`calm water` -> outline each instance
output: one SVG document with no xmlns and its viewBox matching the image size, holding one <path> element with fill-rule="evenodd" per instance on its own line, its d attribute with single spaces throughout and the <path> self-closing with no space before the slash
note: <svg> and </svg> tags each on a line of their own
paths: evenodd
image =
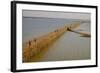
<svg viewBox="0 0 100 73">
<path fill-rule="evenodd" d="M 72 32 L 67 32 L 58 39 L 49 47 L 47 52 L 45 52 L 45 53 L 41 59 L 40 61 L 52 61 L 67 60 L 77 60 L 86 59 L 90 59 L 90 51 L 91 51 L 90 47 L 91 49 L 90 44 L 90 38 L 80 37 L 80 35 Z M 23 37 L 23 43 L 29 40 L 30 39 L 32 39 L 40 36 L 50 32 L 58 28 L 63 27 L 63 26 L 79 20 L 65 19 L 49 18 L 43 18 L 35 17 L 31 18 L 23 17 L 23 26 L 22 30 L 23 32 L 22 37 L 23 35 L 22 39 Z M 90 32 L 90 24 L 88 23 L 84 23 L 82 24 L 81 24 L 80 28 L 78 28 L 89 32 Z"/>
</svg>

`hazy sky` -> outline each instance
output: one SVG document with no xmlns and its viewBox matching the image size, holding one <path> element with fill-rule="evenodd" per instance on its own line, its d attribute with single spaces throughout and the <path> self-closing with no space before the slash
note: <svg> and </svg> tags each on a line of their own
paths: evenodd
<svg viewBox="0 0 100 73">
<path fill-rule="evenodd" d="M 47 11 L 41 11 L 37 10 L 39 11 L 35 10 L 23 10 L 23 16 L 26 17 L 42 17 L 55 18 L 60 18 L 73 19 L 77 19 L 88 20 L 92 17 L 90 17 L 90 13 L 83 13 L 69 12 L 61 12 Z"/>
</svg>

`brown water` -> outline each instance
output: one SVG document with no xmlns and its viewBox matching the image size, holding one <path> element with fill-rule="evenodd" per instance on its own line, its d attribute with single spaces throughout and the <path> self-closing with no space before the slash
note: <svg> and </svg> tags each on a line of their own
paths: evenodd
<svg viewBox="0 0 100 73">
<path fill-rule="evenodd" d="M 53 45 L 48 48 L 48 50 L 44 55 L 40 61 L 52 61 L 67 60 L 79 60 L 86 59 L 90 59 L 90 38 L 86 38 L 80 37 L 77 35 L 71 32 L 68 32 L 66 33 L 56 41 L 55 42 Z"/>
</svg>

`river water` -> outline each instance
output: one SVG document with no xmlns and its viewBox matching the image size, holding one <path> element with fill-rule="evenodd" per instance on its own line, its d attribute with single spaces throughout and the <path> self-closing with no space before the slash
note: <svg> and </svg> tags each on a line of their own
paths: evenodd
<svg viewBox="0 0 100 73">
<path fill-rule="evenodd" d="M 92 38 L 80 37 L 80 35 L 72 32 L 65 32 L 67 33 L 63 33 L 65 34 L 63 35 L 58 39 L 49 47 L 48 46 L 48 50 L 47 50 L 39 61 L 41 62 L 42 61 L 57 61 L 72 60 L 77 60 L 90 59 L 91 54 L 90 50 L 91 52 L 90 42 L 91 44 L 90 39 Z M 63 27 L 63 26 L 74 22 L 79 21 L 80 20 L 70 19 L 50 18 L 33 17 L 31 18 L 27 17 L 23 17 L 23 26 L 22 30 L 23 34 L 22 35 L 22 39 L 23 43 L 24 43 L 30 40 L 35 38 L 46 34 L 55 30 L 55 29 Z M 86 30 L 84 31 L 90 32 L 90 23 L 82 23 L 80 27 L 77 29 L 79 29 Z"/>
</svg>

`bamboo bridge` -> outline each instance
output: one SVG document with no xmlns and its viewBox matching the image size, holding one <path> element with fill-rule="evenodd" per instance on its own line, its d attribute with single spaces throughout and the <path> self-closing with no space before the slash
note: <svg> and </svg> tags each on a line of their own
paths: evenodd
<svg viewBox="0 0 100 73">
<path fill-rule="evenodd" d="M 77 28 L 80 24 L 80 22 L 76 22 L 68 25 L 66 25 L 51 32 L 42 36 L 35 38 L 32 40 L 27 41 L 29 42 L 24 43 L 23 47 L 22 51 L 23 49 L 22 57 L 23 55 L 23 62 L 30 62 L 33 58 L 34 60 L 34 56 L 41 52 L 43 49 L 51 45 L 55 40 L 59 39 L 59 37 L 61 37 L 64 33 L 68 31 L 67 28 L 73 29 Z"/>
</svg>

